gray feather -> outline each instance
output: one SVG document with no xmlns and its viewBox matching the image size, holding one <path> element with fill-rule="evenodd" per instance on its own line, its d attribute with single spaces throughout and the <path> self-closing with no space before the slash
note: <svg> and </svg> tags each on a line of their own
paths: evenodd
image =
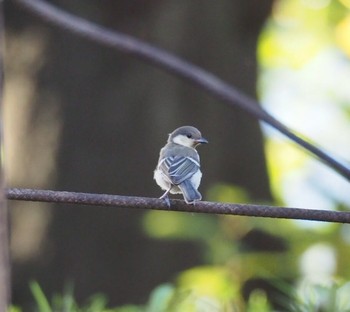
<svg viewBox="0 0 350 312">
<path fill-rule="evenodd" d="M 190 180 L 186 180 L 177 186 L 181 189 L 186 203 L 190 204 L 198 200 L 201 200 L 202 197 L 198 190 L 193 186 Z"/>
<path fill-rule="evenodd" d="M 168 157 L 164 159 L 161 163 L 160 168 L 166 175 L 170 180 L 172 184 L 177 185 L 190 178 L 199 170 L 199 163 L 189 157 L 176 156 L 174 157 Z"/>
</svg>

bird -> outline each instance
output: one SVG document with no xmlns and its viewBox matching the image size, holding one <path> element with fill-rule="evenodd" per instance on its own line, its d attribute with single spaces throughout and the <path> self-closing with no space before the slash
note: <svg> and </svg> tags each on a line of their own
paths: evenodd
<svg viewBox="0 0 350 312">
<path fill-rule="evenodd" d="M 199 144 L 207 144 L 208 140 L 202 137 L 201 132 L 196 128 L 192 126 L 182 126 L 170 133 L 166 144 L 160 151 L 158 163 L 154 172 L 154 178 L 156 182 L 165 193 L 159 198 L 165 200 L 168 206 L 170 207 L 170 203 L 168 193 L 175 194 L 182 194 L 186 203 L 189 204 L 195 204 L 195 202 L 201 200 L 202 196 L 198 190 L 202 176 L 200 168 L 200 158 L 196 148 Z"/>
</svg>

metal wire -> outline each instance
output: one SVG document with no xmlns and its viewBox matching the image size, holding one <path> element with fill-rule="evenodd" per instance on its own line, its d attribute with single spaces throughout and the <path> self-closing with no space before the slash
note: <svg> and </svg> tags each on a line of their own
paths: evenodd
<svg viewBox="0 0 350 312">
<path fill-rule="evenodd" d="M 107 206 L 122 208 L 147 209 L 188 212 L 195 213 L 205 213 L 225 215 L 235 215 L 270 218 L 297 219 L 313 221 L 333 222 L 342 223 L 350 223 L 350 212 L 346 212 L 312 209 L 292 208 L 261 205 L 226 203 L 208 202 L 202 201 L 198 202 L 194 205 L 189 205 L 181 200 L 170 200 L 170 206 L 169 208 L 164 200 L 154 198 L 126 196 L 103 194 L 82 193 L 61 191 L 12 188 L 6 191 L 7 199 L 14 200 L 33 201 L 55 203 Z"/>
</svg>

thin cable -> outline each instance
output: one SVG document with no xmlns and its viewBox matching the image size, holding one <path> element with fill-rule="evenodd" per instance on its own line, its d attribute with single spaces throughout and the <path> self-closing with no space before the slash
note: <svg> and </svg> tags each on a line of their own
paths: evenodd
<svg viewBox="0 0 350 312">
<path fill-rule="evenodd" d="M 298 219 L 312 221 L 334 222 L 341 223 L 350 223 L 350 212 L 344 212 L 324 210 L 280 207 L 263 205 L 225 203 L 208 202 L 202 201 L 198 202 L 194 205 L 188 205 L 182 200 L 170 200 L 170 209 L 167 205 L 164 200 L 154 198 L 99 194 L 69 192 L 63 191 L 12 188 L 7 190 L 6 195 L 9 200 L 17 200 L 56 203 L 104 206 L 123 208 L 146 209 L 173 211 L 178 211 L 196 213 L 205 213 L 223 215 L 234 215 L 269 218 Z"/>
</svg>

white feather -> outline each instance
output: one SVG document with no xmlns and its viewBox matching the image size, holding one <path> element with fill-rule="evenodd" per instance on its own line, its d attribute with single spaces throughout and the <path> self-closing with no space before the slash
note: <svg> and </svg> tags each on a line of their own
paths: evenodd
<svg viewBox="0 0 350 312">
<path fill-rule="evenodd" d="M 193 147 L 194 145 L 194 140 L 184 135 L 178 135 L 174 137 L 172 141 L 177 144 L 188 147 Z"/>
<path fill-rule="evenodd" d="M 192 184 L 197 190 L 199 186 L 201 181 L 202 176 L 202 172 L 198 169 L 198 171 L 190 178 Z"/>
</svg>

